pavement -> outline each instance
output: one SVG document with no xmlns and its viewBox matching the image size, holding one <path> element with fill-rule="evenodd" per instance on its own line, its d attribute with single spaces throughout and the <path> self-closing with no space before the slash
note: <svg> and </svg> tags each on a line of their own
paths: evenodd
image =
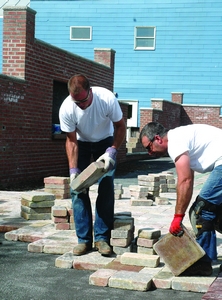
<svg viewBox="0 0 222 300">
<path fill-rule="evenodd" d="M 120 263 L 121 255 L 114 255 L 108 258 L 100 255 L 96 250 L 80 257 L 72 256 L 72 250 L 77 241 L 75 230 L 56 230 L 52 220 L 38 220 L 28 221 L 20 217 L 22 191 L 0 191 L 0 274 L 0 299 L 25 299 L 42 299 L 123 299 L 143 299 L 148 296 L 152 299 L 163 299 L 169 297 L 174 297 L 182 299 L 222 299 L 221 287 L 222 275 L 219 269 L 222 258 L 222 234 L 217 232 L 217 240 L 218 260 L 213 263 L 213 274 L 208 277 L 193 277 L 173 276 L 160 258 L 160 263 L 157 268 L 153 268 L 129 266 L 122 268 Z M 135 237 L 140 229 L 145 228 L 152 230 L 160 230 L 163 237 L 168 231 L 174 212 L 176 197 L 175 192 L 161 193 L 161 196 L 169 198 L 169 204 L 165 205 L 139 206 L 131 206 L 129 186 L 138 184 L 137 176 L 168 171 L 175 173 L 174 165 L 169 158 L 156 159 L 138 161 L 138 169 L 132 170 L 128 174 L 120 175 L 116 174 L 115 182 L 123 185 L 123 193 L 121 199 L 115 201 L 115 213 L 130 213 L 134 220 L 135 229 L 134 231 Z M 121 272 L 122 278 L 117 278 L 121 282 L 118 287 L 107 284 L 106 287 L 100 285 L 107 275 L 101 275 L 104 269 L 108 270 L 107 265 L 112 265 L 112 272 L 115 268 L 114 265 L 119 265 L 115 271 Z M 209 174 L 200 174 L 196 173 L 195 177 L 193 197 L 193 202 Z M 151 284 L 144 293 L 140 290 L 144 278 L 152 278 L 159 272 L 163 273 L 156 285 Z M 95 207 L 96 194 L 94 185 L 90 190 L 91 201 L 93 212 Z M 186 213 L 183 224 L 191 231 L 191 226 Z M 140 168 L 140 163 L 147 164 L 147 168 Z"/>
</svg>

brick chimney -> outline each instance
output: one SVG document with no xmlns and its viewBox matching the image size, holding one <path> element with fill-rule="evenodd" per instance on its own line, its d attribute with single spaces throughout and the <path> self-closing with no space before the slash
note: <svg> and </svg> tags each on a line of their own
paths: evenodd
<svg viewBox="0 0 222 300">
<path fill-rule="evenodd" d="M 94 61 L 105 65 L 108 67 L 109 67 L 114 70 L 115 58 L 115 50 L 108 48 L 95 48 L 94 51 Z"/>
<path fill-rule="evenodd" d="M 179 92 L 172 92 L 171 95 L 172 102 L 179 104 L 183 104 L 183 93 Z"/>
</svg>

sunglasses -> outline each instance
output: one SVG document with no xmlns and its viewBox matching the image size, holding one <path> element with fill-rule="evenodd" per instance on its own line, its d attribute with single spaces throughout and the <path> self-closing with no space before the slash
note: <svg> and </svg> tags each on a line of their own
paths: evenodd
<svg viewBox="0 0 222 300">
<path fill-rule="evenodd" d="M 154 143 L 155 137 L 153 140 L 149 142 L 149 143 L 145 148 L 148 152 L 152 151 L 153 145 L 153 141 Z"/>
<path fill-rule="evenodd" d="M 88 91 L 87 97 L 82 100 L 78 101 L 74 100 L 73 96 L 72 98 L 73 102 L 76 104 L 80 104 L 85 102 L 89 100 L 90 94 L 90 88 Z"/>
</svg>

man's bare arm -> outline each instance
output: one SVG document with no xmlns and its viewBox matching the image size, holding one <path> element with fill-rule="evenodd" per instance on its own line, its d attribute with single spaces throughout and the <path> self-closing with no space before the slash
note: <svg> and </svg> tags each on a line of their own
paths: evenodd
<svg viewBox="0 0 222 300">
<path fill-rule="evenodd" d="M 177 214 L 185 214 L 185 213 L 190 202 L 192 197 L 193 191 L 194 175 L 194 171 L 190 169 L 190 160 L 188 152 L 185 152 L 176 159 L 175 163 L 178 180 L 177 183 L 177 199 L 176 203 L 175 212 Z"/>
<path fill-rule="evenodd" d="M 74 131 L 75 132 L 67 133 L 66 146 L 66 150 L 69 166 L 70 170 L 72 168 L 77 168 L 78 160 L 78 144 L 76 136 L 76 132 Z"/>
<path fill-rule="evenodd" d="M 123 117 L 120 121 L 116 122 L 114 122 L 115 129 L 113 145 L 111 145 L 117 149 L 120 147 L 124 140 L 126 135 L 126 125 L 124 120 Z"/>
</svg>

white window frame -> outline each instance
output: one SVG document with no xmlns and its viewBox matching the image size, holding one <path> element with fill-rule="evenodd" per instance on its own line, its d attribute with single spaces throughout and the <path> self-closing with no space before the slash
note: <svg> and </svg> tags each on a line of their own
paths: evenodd
<svg viewBox="0 0 222 300">
<path fill-rule="evenodd" d="M 92 40 L 92 26 L 70 26 L 70 40 Z M 88 28 L 90 30 L 90 34 L 89 38 L 72 38 L 72 28 Z"/>
<path fill-rule="evenodd" d="M 137 26 L 135 27 L 134 28 L 134 50 L 155 50 L 156 38 L 156 27 L 154 26 Z M 137 29 L 140 28 L 150 28 L 154 29 L 154 35 L 152 36 L 137 37 Z M 138 47 L 137 44 L 137 40 L 141 38 L 146 39 L 146 38 L 148 39 L 152 39 L 154 40 L 153 45 L 152 47 Z"/>
</svg>

